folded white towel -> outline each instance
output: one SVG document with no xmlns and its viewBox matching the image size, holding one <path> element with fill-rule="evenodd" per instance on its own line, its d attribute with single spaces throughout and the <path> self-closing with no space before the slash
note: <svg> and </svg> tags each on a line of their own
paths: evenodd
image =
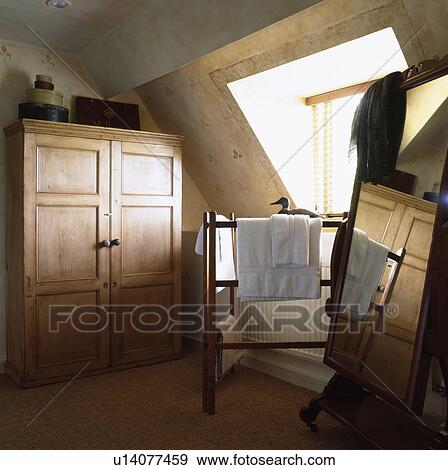
<svg viewBox="0 0 448 470">
<path fill-rule="evenodd" d="M 242 301 L 258 301 L 303 299 L 320 298 L 320 243 L 322 222 L 320 218 L 310 219 L 309 224 L 310 229 L 309 242 L 309 265 L 302 267 L 272 267 L 272 243 L 270 219 L 251 219 L 237 219 L 237 245 L 238 295 Z"/>
<path fill-rule="evenodd" d="M 233 247 L 232 230 L 228 228 L 218 228 L 216 236 L 216 278 L 220 280 L 235 280 L 235 271 Z M 199 255 L 203 255 L 203 226 L 201 226 L 196 240 L 195 251 Z M 217 215 L 217 221 L 230 221 L 224 215 Z M 224 287 L 216 288 L 217 292 L 223 291 Z"/>
<path fill-rule="evenodd" d="M 273 267 L 287 266 L 294 267 L 301 267 L 309 265 L 309 220 L 309 216 L 301 215 L 276 214 L 270 217 L 270 221 L 272 244 Z"/>
<path fill-rule="evenodd" d="M 347 305 L 347 310 L 350 315 L 360 317 L 364 316 L 368 313 L 373 296 L 376 292 L 387 263 L 388 253 L 387 247 L 373 240 L 369 239 L 364 231 L 354 228 L 353 237 L 350 252 L 342 299 L 342 304 Z"/>
</svg>

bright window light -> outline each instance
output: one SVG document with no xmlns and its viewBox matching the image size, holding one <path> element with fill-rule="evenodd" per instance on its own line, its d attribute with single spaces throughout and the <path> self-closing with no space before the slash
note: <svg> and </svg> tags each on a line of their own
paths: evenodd
<svg viewBox="0 0 448 470">
<path fill-rule="evenodd" d="M 405 70 L 408 66 L 392 28 L 387 28 L 360 38 L 246 78 L 227 84 L 230 90 L 290 194 L 296 206 L 324 212 L 339 212 L 348 210 L 356 162 L 349 163 L 348 151 L 353 114 L 362 96 L 358 94 L 311 106 L 306 106 L 306 98 L 342 88 L 380 78 L 392 72 Z"/>
</svg>

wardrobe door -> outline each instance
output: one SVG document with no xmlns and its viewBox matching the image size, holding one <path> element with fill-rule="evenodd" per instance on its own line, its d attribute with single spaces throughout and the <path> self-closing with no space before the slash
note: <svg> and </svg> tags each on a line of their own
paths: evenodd
<svg viewBox="0 0 448 470">
<path fill-rule="evenodd" d="M 421 206 L 427 206 L 424 211 L 418 208 L 407 206 L 398 232 L 392 248 L 395 252 L 402 248 L 406 248 L 406 254 L 397 280 L 389 301 L 394 304 L 400 305 L 400 315 L 399 320 L 395 317 L 388 318 L 387 322 L 411 333 L 412 342 L 415 337 L 420 311 L 426 272 L 432 238 L 436 207 L 432 202 L 419 201 Z"/>
<path fill-rule="evenodd" d="M 377 186 L 364 185 L 360 195 L 356 218 L 356 227 L 368 233 L 370 238 L 380 243 L 391 246 L 393 243 L 404 212 L 405 206 L 394 200 L 390 190 Z"/>
<path fill-rule="evenodd" d="M 27 134 L 25 142 L 25 191 L 24 196 L 25 218 L 26 330 L 25 358 L 27 379 L 37 380 L 51 377 L 77 374 L 85 370 L 103 368 L 109 365 L 109 333 L 106 326 L 101 330 L 94 325 L 107 321 L 107 316 L 94 307 L 109 302 L 110 290 L 109 249 L 100 247 L 99 241 L 109 238 L 109 222 L 110 142 L 98 140 L 35 134 Z M 90 306 L 82 315 L 72 309 L 82 306 Z"/>
<path fill-rule="evenodd" d="M 172 318 L 169 310 L 171 306 L 180 302 L 180 245 L 181 223 L 181 152 L 177 147 L 147 143 L 112 142 L 113 189 L 112 232 L 113 245 L 111 249 L 112 289 L 112 303 L 116 309 L 112 316 L 112 364 L 118 364 L 152 362 L 172 357 L 180 352 L 180 336 L 168 331 Z"/>
<path fill-rule="evenodd" d="M 371 380 L 380 380 L 402 396 L 405 395 L 411 368 L 416 334 L 420 311 L 428 259 L 431 244 L 436 205 L 426 201 L 418 201 L 418 205 L 425 206 L 427 210 L 422 210 L 409 206 L 405 207 L 404 214 L 392 248 L 395 252 L 402 248 L 406 248 L 406 254 L 397 279 L 389 300 L 390 304 L 400 306 L 399 315 L 385 315 L 384 333 L 380 335 L 373 335 L 365 361 L 366 367 L 365 374 L 369 376 L 373 370 L 377 377 L 371 376 Z M 380 367 L 386 362 L 392 367 Z M 395 351 L 393 355 L 388 354 L 391 350 Z M 403 373 L 397 374 L 397 370 Z"/>
</svg>

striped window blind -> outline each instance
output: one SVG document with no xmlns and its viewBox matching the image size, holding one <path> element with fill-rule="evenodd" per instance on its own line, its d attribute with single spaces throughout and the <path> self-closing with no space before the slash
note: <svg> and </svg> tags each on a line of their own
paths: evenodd
<svg viewBox="0 0 448 470">
<path fill-rule="evenodd" d="M 353 117 L 356 109 L 363 95 L 359 94 L 351 96 L 312 104 L 313 138 L 313 144 L 311 149 L 313 166 L 313 198 L 316 210 L 324 214 L 347 211 L 349 207 L 356 168 L 356 159 L 350 160 L 348 156 Z"/>
<path fill-rule="evenodd" d="M 333 140 L 333 124 L 331 119 L 332 113 L 332 101 L 327 101 L 312 105 L 313 119 L 313 190 L 314 194 L 315 208 L 318 212 L 326 214 L 334 212 L 334 183 L 333 185 L 334 171 Z"/>
</svg>

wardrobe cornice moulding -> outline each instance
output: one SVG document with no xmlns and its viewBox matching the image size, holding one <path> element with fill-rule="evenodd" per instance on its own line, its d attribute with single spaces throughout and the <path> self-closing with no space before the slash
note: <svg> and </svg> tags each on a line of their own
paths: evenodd
<svg viewBox="0 0 448 470">
<path fill-rule="evenodd" d="M 60 135 L 68 137 L 77 137 L 134 142 L 166 145 L 170 145 L 180 147 L 185 140 L 184 136 L 157 133 L 142 131 L 101 127 L 77 124 L 73 124 L 26 119 L 23 119 L 4 129 L 5 135 L 11 135 L 21 130 L 25 130 L 31 133 L 42 133 L 54 135 Z"/>
<path fill-rule="evenodd" d="M 363 192 L 371 193 L 380 197 L 389 198 L 387 199 L 393 198 L 397 203 L 401 203 L 419 210 L 421 210 L 435 215 L 437 210 L 437 204 L 409 195 L 381 185 L 365 184 L 363 186 Z"/>
</svg>

